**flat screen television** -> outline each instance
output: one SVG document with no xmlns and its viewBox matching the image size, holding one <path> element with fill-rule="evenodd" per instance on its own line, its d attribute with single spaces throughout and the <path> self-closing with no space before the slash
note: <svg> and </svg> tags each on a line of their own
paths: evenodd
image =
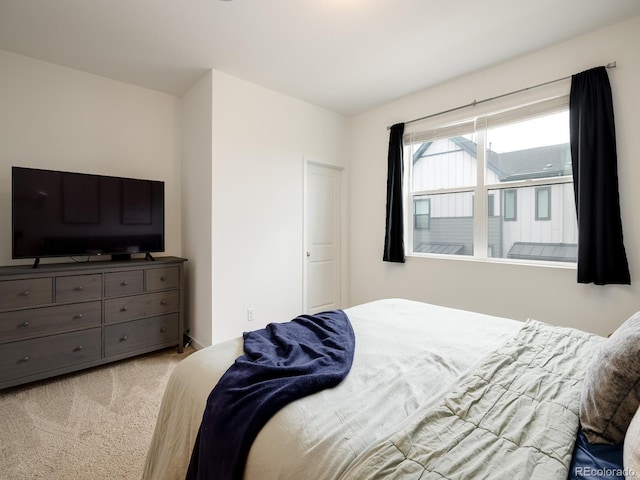
<svg viewBox="0 0 640 480">
<path fill-rule="evenodd" d="M 150 253 L 164 251 L 164 182 L 158 181 L 19 167 L 13 166 L 12 171 L 12 259 L 36 258 L 35 267 L 42 257 L 111 255 L 112 259 L 129 259 L 133 253 L 144 253 L 150 258 Z"/>
</svg>

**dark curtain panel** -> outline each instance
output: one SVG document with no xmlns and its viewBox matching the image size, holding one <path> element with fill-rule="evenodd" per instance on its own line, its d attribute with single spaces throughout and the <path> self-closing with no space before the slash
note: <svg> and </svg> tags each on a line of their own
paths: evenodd
<svg viewBox="0 0 640 480">
<path fill-rule="evenodd" d="M 391 126 L 389 140 L 387 190 L 385 240 L 383 261 L 404 263 L 405 259 L 404 244 L 402 179 L 403 181 L 403 142 L 404 122 Z"/>
<path fill-rule="evenodd" d="M 614 117 L 611 90 L 606 67 L 598 67 L 572 76 L 570 99 L 570 142 L 579 237 L 578 248 L 578 283 L 613 284 L 630 284 L 630 275 L 623 240 L 622 222 L 620 214 Z"/>
</svg>

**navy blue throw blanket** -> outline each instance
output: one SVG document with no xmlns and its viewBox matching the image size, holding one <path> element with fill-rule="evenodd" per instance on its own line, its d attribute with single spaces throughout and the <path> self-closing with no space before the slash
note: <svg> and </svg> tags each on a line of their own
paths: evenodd
<svg viewBox="0 0 640 480">
<path fill-rule="evenodd" d="M 289 403 L 300 398 L 337 385 L 345 378 L 351 368 L 355 346 L 355 337 L 348 317 L 341 309 L 314 315 L 300 316 L 287 323 L 272 323 L 264 329 L 244 334 L 244 355 L 240 356 L 222 377 L 210 394 L 192 454 L 186 478 L 190 480 L 242 480 L 249 451 L 254 440 L 261 429 L 276 412 Z"/>
</svg>

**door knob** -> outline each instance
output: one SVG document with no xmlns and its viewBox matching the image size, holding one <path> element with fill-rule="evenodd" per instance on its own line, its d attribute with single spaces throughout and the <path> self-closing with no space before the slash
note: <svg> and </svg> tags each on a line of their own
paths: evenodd
<svg viewBox="0 0 640 480">
<path fill-rule="evenodd" d="M 310 257 L 311 255 L 311 253 L 307 251 L 306 254 L 307 257 Z"/>
</svg>

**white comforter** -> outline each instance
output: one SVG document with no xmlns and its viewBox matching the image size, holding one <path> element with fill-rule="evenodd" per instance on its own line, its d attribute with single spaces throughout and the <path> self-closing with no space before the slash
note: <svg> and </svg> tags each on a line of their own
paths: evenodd
<svg viewBox="0 0 640 480">
<path fill-rule="evenodd" d="M 346 379 L 338 386 L 292 403 L 275 415 L 258 435 L 249 455 L 245 476 L 245 480 L 322 480 L 337 479 L 366 448 L 390 433 L 413 412 L 441 399 L 459 377 L 514 335 L 523 324 L 517 321 L 405 300 L 392 299 L 378 301 L 346 309 L 356 335 L 356 349 L 352 368 Z M 208 395 L 219 378 L 242 352 L 242 340 L 238 339 L 198 351 L 179 364 L 168 383 L 145 466 L 144 479 L 184 479 Z"/>
<path fill-rule="evenodd" d="M 568 478 L 574 444 L 579 426 L 579 413 L 583 381 L 588 365 L 585 361 L 596 353 L 605 339 L 596 335 L 574 329 L 551 326 L 530 319 L 511 340 L 488 356 L 474 372 L 467 376 L 436 405 L 417 410 L 391 435 L 376 442 L 354 461 L 341 480 L 377 480 L 381 479 L 410 480 L 489 479 L 564 480 Z"/>
</svg>

